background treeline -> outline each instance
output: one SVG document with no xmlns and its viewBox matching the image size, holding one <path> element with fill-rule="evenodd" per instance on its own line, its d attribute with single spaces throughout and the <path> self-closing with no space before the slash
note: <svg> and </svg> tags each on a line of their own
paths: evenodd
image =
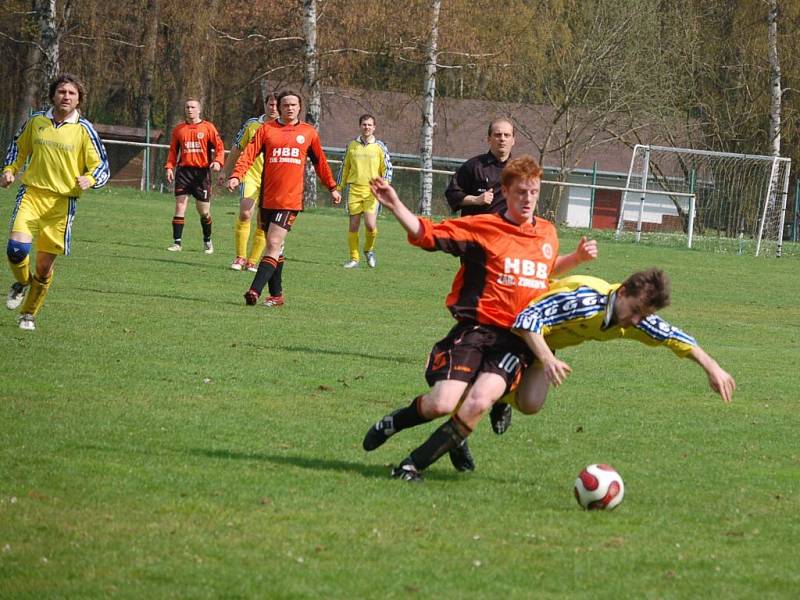
<svg viewBox="0 0 800 600">
<path fill-rule="evenodd" d="M 716 150 L 770 154 L 770 79 L 767 25 L 769 0 L 442 0 L 438 36 L 437 95 L 553 106 L 554 129 L 568 133 L 578 114 L 629 140 L 653 135 Z M 155 127 L 170 129 L 181 117 L 182 98 L 195 94 L 205 99 L 207 116 L 216 122 L 228 141 L 245 115 L 251 115 L 266 80 L 272 85 L 303 82 L 303 1 L 201 0 L 6 0 L 0 10 L 2 140 L 7 143 L 17 123 L 41 102 L 41 84 L 45 77 L 41 44 L 42 11 L 53 11 L 52 33 L 59 47 L 58 68 L 84 77 L 90 94 L 83 111 L 95 122 L 123 125 L 143 125 L 149 114 Z M 316 3 L 319 80 L 321 84 L 422 94 L 425 47 L 430 34 L 430 0 L 324 0 Z M 800 46 L 793 38 L 800 29 L 800 1 L 778 1 L 778 45 L 783 91 L 781 130 L 783 155 L 798 158 L 797 127 L 800 110 Z"/>
</svg>

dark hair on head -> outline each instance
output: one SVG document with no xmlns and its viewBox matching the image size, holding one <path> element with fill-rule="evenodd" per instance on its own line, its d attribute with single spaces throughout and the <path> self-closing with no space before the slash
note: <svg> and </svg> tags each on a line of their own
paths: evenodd
<svg viewBox="0 0 800 600">
<path fill-rule="evenodd" d="M 77 89 L 79 97 L 78 107 L 80 106 L 84 98 L 84 86 L 81 80 L 75 76 L 68 73 L 65 73 L 60 75 L 50 83 L 48 96 L 51 101 L 54 101 L 55 92 L 60 85 L 67 83 L 72 84 Z"/>
<path fill-rule="evenodd" d="M 375 117 L 371 114 L 367 113 L 360 115 L 358 122 L 360 126 L 364 121 L 368 119 L 372 119 L 374 124 L 376 121 Z"/>
<path fill-rule="evenodd" d="M 526 180 L 542 178 L 543 170 L 535 158 L 529 155 L 524 155 L 510 160 L 503 169 L 501 176 L 501 185 L 508 187 L 515 181 L 519 179 Z"/>
<path fill-rule="evenodd" d="M 303 104 L 303 100 L 301 95 L 297 92 L 293 90 L 287 90 L 280 91 L 277 96 L 278 107 L 280 108 L 281 103 L 284 98 L 290 96 L 294 96 L 298 98 L 299 103 L 302 111 Z"/>
<path fill-rule="evenodd" d="M 514 125 L 512 121 L 507 118 L 502 117 L 500 118 L 496 118 L 491 121 L 488 127 L 487 137 L 491 137 L 495 125 L 501 123 L 507 123 L 511 125 L 512 131 L 512 136 L 514 133 Z"/>
<path fill-rule="evenodd" d="M 671 300 L 670 295 L 670 282 L 668 276 L 660 269 L 656 268 L 652 268 L 647 270 L 634 273 L 627 278 L 621 285 L 625 290 L 625 295 L 635 297 L 643 301 L 645 305 L 653 309 L 658 310 L 669 305 Z"/>
</svg>

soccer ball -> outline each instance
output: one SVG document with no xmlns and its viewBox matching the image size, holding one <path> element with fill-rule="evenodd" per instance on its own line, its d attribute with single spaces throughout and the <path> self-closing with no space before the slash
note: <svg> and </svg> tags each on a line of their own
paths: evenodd
<svg viewBox="0 0 800 600">
<path fill-rule="evenodd" d="M 582 470 L 575 482 L 574 493 L 579 504 L 586 510 L 607 509 L 612 509 L 621 503 L 624 495 L 624 486 L 622 478 L 614 468 L 606 464 L 592 464 Z"/>
</svg>

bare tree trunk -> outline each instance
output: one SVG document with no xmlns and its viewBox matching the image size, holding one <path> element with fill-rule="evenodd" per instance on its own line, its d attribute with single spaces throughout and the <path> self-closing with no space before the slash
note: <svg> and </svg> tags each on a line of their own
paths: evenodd
<svg viewBox="0 0 800 600">
<path fill-rule="evenodd" d="M 305 120 L 319 130 L 319 122 L 321 111 L 321 98 L 318 71 L 317 22 L 316 0 L 303 0 L 303 30 L 304 44 L 303 48 L 304 68 L 304 86 L 307 91 L 308 99 Z M 304 193 L 304 205 L 315 207 L 317 203 L 317 193 L 316 176 L 312 165 L 307 162 L 306 167 Z"/>
<path fill-rule="evenodd" d="M 431 0 L 430 27 L 426 52 L 423 107 L 420 140 L 420 166 L 422 170 L 420 174 L 420 189 L 419 212 L 424 215 L 431 215 L 433 173 L 432 175 L 433 137 L 435 124 L 434 117 L 434 108 L 438 47 L 438 23 L 441 5 L 441 0 Z"/>
<path fill-rule="evenodd" d="M 26 60 L 23 68 L 24 86 L 25 93 L 16 113 L 15 126 L 19 125 L 28 118 L 30 110 L 41 108 L 41 78 L 39 74 L 38 66 L 41 60 L 41 53 L 38 45 L 33 44 L 28 47 L 26 55 Z"/>
<path fill-rule="evenodd" d="M 146 0 L 146 27 L 143 33 L 142 42 L 144 49 L 144 57 L 142 68 L 140 99 L 137 108 L 137 122 L 140 127 L 145 127 L 147 120 L 151 118 L 153 98 L 153 76 L 155 68 L 160 6 L 159 0 Z"/>
<path fill-rule="evenodd" d="M 768 54 L 770 70 L 771 101 L 770 114 L 770 128 L 769 135 L 772 155 L 778 157 L 781 152 L 781 105 L 782 101 L 781 72 L 778 54 L 778 36 L 777 32 L 778 10 L 777 0 L 768 0 L 769 7 L 768 18 Z"/>
<path fill-rule="evenodd" d="M 36 0 L 35 10 L 39 26 L 39 42 L 42 64 L 42 75 L 40 91 L 41 104 L 46 105 L 48 101 L 48 89 L 50 82 L 56 78 L 59 72 L 59 66 L 60 34 L 57 21 L 56 8 L 56 0 Z"/>
</svg>

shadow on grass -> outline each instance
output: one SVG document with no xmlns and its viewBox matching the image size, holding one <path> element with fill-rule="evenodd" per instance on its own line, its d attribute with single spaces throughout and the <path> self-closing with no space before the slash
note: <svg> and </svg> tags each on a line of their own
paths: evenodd
<svg viewBox="0 0 800 600">
<path fill-rule="evenodd" d="M 393 356 L 389 355 L 378 355 L 356 352 L 327 349 L 316 347 L 294 346 L 266 345 L 262 346 L 254 343 L 239 343 L 239 346 L 246 347 L 251 347 L 258 350 L 265 350 L 265 349 L 304 354 L 326 354 L 336 356 L 344 356 L 396 363 L 419 364 L 419 360 L 406 357 Z"/>
<path fill-rule="evenodd" d="M 312 455 L 282 454 L 271 454 L 263 452 L 246 452 L 228 449 L 210 448 L 174 448 L 160 452 L 152 452 L 142 448 L 128 449 L 91 444 L 78 446 L 79 449 L 104 452 L 125 452 L 143 454 L 188 454 L 199 457 L 236 461 L 251 461 L 268 462 L 281 466 L 292 466 L 314 471 L 346 472 L 353 473 L 369 479 L 391 480 L 390 475 L 391 466 L 387 464 L 378 465 L 337 459 L 327 459 Z M 438 468 L 432 471 L 426 471 L 425 479 L 429 481 L 466 482 L 474 476 L 469 473 L 459 473 Z M 517 477 L 497 477 L 483 475 L 481 479 L 491 484 L 519 484 Z"/>
<path fill-rule="evenodd" d="M 193 454 L 215 458 L 234 460 L 261 460 L 284 466 L 291 466 L 318 471 L 350 472 L 355 473 L 367 478 L 390 480 L 390 467 L 386 465 L 372 465 L 359 462 L 354 462 L 335 459 L 326 459 L 315 456 L 283 454 L 245 453 L 220 449 L 196 449 L 189 451 Z M 445 481 L 464 480 L 468 475 L 438 470 L 431 473 L 426 472 L 425 479 L 437 481 Z"/>
<path fill-rule="evenodd" d="M 326 459 L 315 456 L 282 454 L 271 454 L 256 452 L 239 452 L 234 450 L 218 449 L 201 449 L 188 450 L 190 454 L 228 460 L 250 460 L 265 461 L 284 466 L 293 466 L 311 470 L 324 471 L 347 472 L 355 473 L 367 478 L 387 478 L 389 468 L 382 466 L 365 464 L 360 462 L 355 462 L 336 459 Z"/>
<path fill-rule="evenodd" d="M 159 258 L 143 256 L 117 255 L 114 256 L 115 259 L 124 259 L 148 263 L 154 263 L 154 262 L 167 264 L 173 266 L 183 266 L 219 269 L 221 272 L 230 270 L 214 263 L 210 262 L 201 262 L 185 260 L 181 260 L 174 255 L 178 254 L 184 256 L 188 253 L 190 256 L 199 255 L 205 256 L 200 248 L 196 251 L 190 250 L 177 253 L 169 253 L 171 256 L 163 258 Z"/>
<path fill-rule="evenodd" d="M 185 296 L 165 294 L 143 293 L 131 291 L 123 291 L 82 287 L 76 287 L 75 289 L 81 291 L 109 295 L 129 296 L 143 298 L 159 298 L 173 300 L 189 301 L 207 304 L 219 305 L 221 303 L 205 298 L 201 298 Z M 241 303 L 230 302 L 229 304 L 241 305 Z"/>
</svg>

